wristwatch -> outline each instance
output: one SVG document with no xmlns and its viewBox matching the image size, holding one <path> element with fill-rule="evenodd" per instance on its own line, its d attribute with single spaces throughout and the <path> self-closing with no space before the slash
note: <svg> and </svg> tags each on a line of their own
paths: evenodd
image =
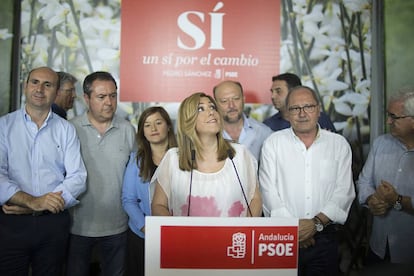
<svg viewBox="0 0 414 276">
<path fill-rule="evenodd" d="M 315 216 L 313 219 L 316 231 L 318 232 L 322 232 L 324 230 L 324 226 L 322 222 L 319 218 L 320 217 Z"/>
<path fill-rule="evenodd" d="M 397 199 L 393 206 L 394 209 L 398 211 L 402 210 L 402 195 L 398 195 Z"/>
</svg>

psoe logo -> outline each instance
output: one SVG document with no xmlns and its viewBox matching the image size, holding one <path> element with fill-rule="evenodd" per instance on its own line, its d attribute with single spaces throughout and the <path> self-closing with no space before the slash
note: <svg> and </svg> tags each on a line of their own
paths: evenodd
<svg viewBox="0 0 414 276">
<path fill-rule="evenodd" d="M 232 235 L 232 245 L 227 247 L 227 256 L 230 257 L 238 259 L 244 258 L 246 255 L 246 235 L 245 233 L 237 232 Z"/>
</svg>

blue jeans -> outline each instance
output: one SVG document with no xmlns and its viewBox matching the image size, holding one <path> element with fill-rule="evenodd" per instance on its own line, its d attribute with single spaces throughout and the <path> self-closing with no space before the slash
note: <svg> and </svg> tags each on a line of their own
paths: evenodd
<svg viewBox="0 0 414 276">
<path fill-rule="evenodd" d="M 123 276 L 124 272 L 124 266 L 126 251 L 126 245 L 127 235 L 125 231 L 124 233 L 109 236 L 99 237 L 88 237 L 75 235 L 71 234 L 69 241 L 69 248 L 66 273 L 67 276 L 89 276 L 89 272 L 91 260 L 92 251 L 95 246 L 97 246 L 102 276 Z"/>
</svg>

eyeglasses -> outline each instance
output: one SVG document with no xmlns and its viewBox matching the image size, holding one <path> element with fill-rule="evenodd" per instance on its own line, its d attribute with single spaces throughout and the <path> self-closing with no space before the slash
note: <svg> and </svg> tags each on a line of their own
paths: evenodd
<svg viewBox="0 0 414 276">
<path fill-rule="evenodd" d="M 394 121 L 400 119 L 410 117 L 414 117 L 409 115 L 398 116 L 392 113 L 388 112 L 387 111 L 387 116 Z"/>
<path fill-rule="evenodd" d="M 288 112 L 293 115 L 297 115 L 298 114 L 302 111 L 307 113 L 311 113 L 315 112 L 317 105 L 313 104 L 315 105 L 306 105 L 302 107 L 298 106 L 293 106 L 288 108 Z"/>
</svg>

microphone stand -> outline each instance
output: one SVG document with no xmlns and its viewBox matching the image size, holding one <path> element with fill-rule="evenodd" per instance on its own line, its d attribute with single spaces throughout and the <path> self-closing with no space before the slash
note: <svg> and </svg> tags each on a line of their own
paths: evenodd
<svg viewBox="0 0 414 276">
<path fill-rule="evenodd" d="M 195 151 L 193 148 L 191 151 L 191 164 L 190 181 L 189 195 L 188 202 L 188 207 L 187 216 L 190 216 L 190 211 L 191 199 L 192 187 L 193 171 L 193 165 L 195 158 Z"/>
<path fill-rule="evenodd" d="M 237 169 L 233 160 L 234 157 L 231 150 L 229 150 L 231 149 L 227 150 L 228 156 L 230 159 L 234 168 L 237 178 L 241 188 L 244 199 L 248 209 L 248 211 L 251 217 L 253 217 L 248 201 L 242 184 L 238 173 Z"/>
</svg>

